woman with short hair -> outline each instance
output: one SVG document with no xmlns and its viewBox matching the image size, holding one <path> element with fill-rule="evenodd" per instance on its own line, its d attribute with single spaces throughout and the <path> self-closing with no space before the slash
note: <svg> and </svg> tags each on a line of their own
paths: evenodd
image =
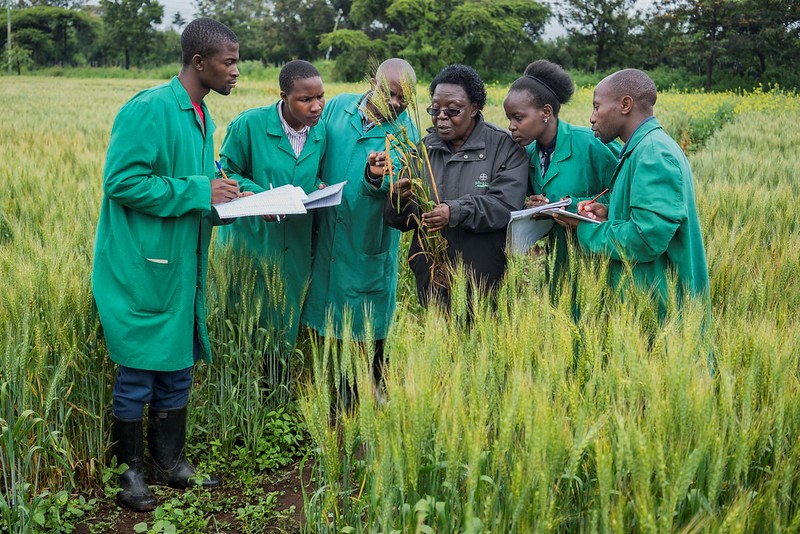
<svg viewBox="0 0 800 534">
<path fill-rule="evenodd" d="M 409 252 L 409 262 L 416 278 L 418 295 L 421 303 L 426 306 L 431 298 L 445 306 L 449 307 L 449 288 L 433 279 L 430 258 L 422 250 L 420 232 L 440 232 L 447 242 L 447 255 L 451 263 L 460 259 L 479 284 L 487 289 L 495 288 L 506 269 L 505 234 L 511 211 L 521 208 L 527 183 L 528 159 L 523 149 L 515 144 L 506 131 L 485 121 L 481 112 L 486 102 L 486 89 L 478 73 L 466 65 L 455 64 L 444 68 L 432 81 L 430 87 L 431 105 L 427 110 L 432 120 L 432 126 L 421 142 L 419 154 L 427 153 L 431 166 L 423 165 L 424 180 L 438 193 L 438 204 L 426 213 L 421 213 L 420 202 L 412 193 L 409 179 L 398 180 L 392 196 L 386 200 L 385 219 L 388 224 L 403 231 L 413 230 L 415 234 Z"/>
</svg>

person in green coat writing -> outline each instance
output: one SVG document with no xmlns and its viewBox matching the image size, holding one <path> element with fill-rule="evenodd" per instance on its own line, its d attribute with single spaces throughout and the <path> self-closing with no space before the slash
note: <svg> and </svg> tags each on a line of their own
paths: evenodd
<svg viewBox="0 0 800 534">
<path fill-rule="evenodd" d="M 559 224 L 576 232 L 580 246 L 588 252 L 607 255 L 611 259 L 610 276 L 615 285 L 623 284 L 626 279 L 626 263 L 630 265 L 634 283 L 652 293 L 658 302 L 660 315 L 664 315 L 669 297 L 671 272 L 677 277 L 679 298 L 685 293 L 707 299 L 709 295 L 709 280 L 706 259 L 696 206 L 693 179 L 688 160 L 679 146 L 664 130 L 652 114 L 657 96 L 655 84 L 644 72 L 634 69 L 624 69 L 604 78 L 596 87 L 593 100 L 592 129 L 600 140 L 607 143 L 619 137 L 624 143 L 614 177 L 612 193 L 607 204 L 583 202 L 579 203 L 580 212 L 604 222 L 595 224 L 557 217 Z"/>
<path fill-rule="evenodd" d="M 383 223 L 383 203 L 389 191 L 389 180 L 383 178 L 387 134 L 399 135 L 404 128 L 413 142 L 418 141 L 418 132 L 406 112 L 405 89 L 416 87 L 415 71 L 405 60 L 393 58 L 383 62 L 378 68 L 372 82 L 372 89 L 364 94 L 340 94 L 329 101 L 322 116 L 326 131 L 327 146 L 321 169 L 321 179 L 329 184 L 347 181 L 340 206 L 321 210 L 309 292 L 302 313 L 302 321 L 317 333 L 342 339 L 346 321 L 351 334 L 356 340 L 365 341 L 369 329 L 375 342 L 373 369 L 377 384 L 380 380 L 384 356 L 383 346 L 394 313 L 397 285 L 399 232 Z"/>
<path fill-rule="evenodd" d="M 589 128 L 572 125 L 559 118 L 560 107 L 569 101 L 574 92 L 574 85 L 568 73 L 558 65 L 545 60 L 532 62 L 525 70 L 525 74 L 511 85 L 503 105 L 509 124 L 508 128 L 515 142 L 526 148 L 530 163 L 527 208 L 545 204 L 567 197 L 573 197 L 572 211 L 576 210 L 578 202 L 594 196 L 611 186 L 611 180 L 618 161 L 619 145 L 615 142 L 606 145 L 594 136 Z M 558 282 L 558 273 L 567 267 L 568 250 L 565 230 L 556 224 L 548 235 L 548 249 L 555 254 L 551 281 Z"/>
<path fill-rule="evenodd" d="M 325 128 L 318 125 L 325 105 L 323 82 L 317 69 L 308 61 L 296 60 L 286 64 L 279 73 L 280 100 L 273 105 L 244 111 L 230 124 L 220 152 L 221 165 L 230 178 L 238 181 L 242 190 L 256 193 L 290 184 L 302 188 L 307 194 L 323 186 L 319 179 L 319 166 L 326 147 Z M 251 262 L 256 271 L 256 291 L 263 304 L 260 324 L 273 334 L 275 353 L 264 357 L 277 357 L 279 362 L 288 358 L 295 344 L 302 306 L 311 269 L 313 215 L 309 213 L 266 222 L 259 217 L 245 217 L 219 229 L 217 243 L 221 246 L 232 246 L 235 252 Z M 271 288 L 282 287 L 281 295 L 267 294 L 266 280 L 275 280 Z M 231 287 L 233 299 L 243 288 Z M 288 366 L 278 365 L 279 370 L 287 370 Z M 271 377 L 282 381 L 282 377 Z"/>
<path fill-rule="evenodd" d="M 209 488 L 222 483 L 216 476 L 198 477 L 185 457 L 186 413 L 194 363 L 199 359 L 211 360 L 206 321 L 205 287 L 208 249 L 213 224 L 219 223 L 211 204 L 230 201 L 240 195 L 236 181 L 214 179 L 214 123 L 203 100 L 211 90 L 227 96 L 237 83 L 239 48 L 235 33 L 217 21 L 201 17 L 187 25 L 181 36 L 183 63 L 180 73 L 168 83 L 140 92 L 121 108 L 114 122 L 105 164 L 102 202 L 96 237 L 91 286 L 111 359 L 119 365 L 113 389 L 113 450 L 118 462 L 129 467 L 120 477 L 119 503 L 136 511 L 153 510 L 158 502 L 146 482 L 181 487 L 197 483 Z M 151 462 L 144 466 L 143 421 L 144 405 L 149 403 L 148 442 Z"/>
</svg>

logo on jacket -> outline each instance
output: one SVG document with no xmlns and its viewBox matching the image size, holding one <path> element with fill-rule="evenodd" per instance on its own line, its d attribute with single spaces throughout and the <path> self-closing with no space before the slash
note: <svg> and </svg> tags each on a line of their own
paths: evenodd
<svg viewBox="0 0 800 534">
<path fill-rule="evenodd" d="M 479 179 L 475 181 L 474 186 L 477 188 L 488 188 L 489 186 L 489 178 L 487 173 L 481 173 L 478 178 Z"/>
</svg>

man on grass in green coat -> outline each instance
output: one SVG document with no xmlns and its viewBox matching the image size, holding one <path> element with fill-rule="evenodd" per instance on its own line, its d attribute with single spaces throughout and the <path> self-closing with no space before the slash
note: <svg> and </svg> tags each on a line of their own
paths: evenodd
<svg viewBox="0 0 800 534">
<path fill-rule="evenodd" d="M 660 315 L 664 316 L 669 298 L 669 281 L 671 273 L 677 277 L 678 298 L 685 293 L 708 299 L 709 281 L 705 252 L 696 208 L 693 178 L 688 160 L 679 146 L 664 130 L 652 114 L 657 96 L 655 84 L 644 72 L 634 69 L 625 69 L 603 79 L 595 88 L 592 114 L 590 120 L 595 136 L 608 143 L 619 137 L 624 143 L 612 181 L 612 191 L 608 204 L 579 202 L 579 212 L 603 222 L 595 224 L 559 217 L 558 222 L 567 228 L 576 230 L 580 246 L 589 252 L 607 255 L 611 258 L 610 275 L 613 283 L 618 286 L 625 279 L 626 261 L 630 266 L 634 283 L 653 294 L 658 301 Z"/>
<path fill-rule="evenodd" d="M 241 113 L 230 125 L 220 152 L 221 165 L 228 177 L 238 181 L 242 190 L 257 193 L 289 184 L 302 188 L 307 194 L 321 187 L 319 169 L 326 142 L 324 126 L 318 126 L 325 104 L 323 82 L 317 69 L 308 61 L 296 60 L 286 64 L 279 73 L 280 100 L 271 106 L 252 109 Z M 289 369 L 280 363 L 288 358 L 295 345 L 303 302 L 311 268 L 313 212 L 306 214 L 277 218 L 244 217 L 218 230 L 219 246 L 231 245 L 235 252 L 251 262 L 256 271 L 256 292 L 262 302 L 261 325 L 273 334 L 274 353 L 264 356 L 278 358 L 278 368 L 281 373 Z M 286 376 L 277 376 L 268 378 L 285 384 Z M 232 287 L 234 299 L 242 288 Z M 274 282 L 267 294 L 267 280 Z"/>
<path fill-rule="evenodd" d="M 208 249 L 213 225 L 219 221 L 211 204 L 230 201 L 240 195 L 236 181 L 214 180 L 214 124 L 203 99 L 211 90 L 227 96 L 237 83 L 239 48 L 236 36 L 227 26 L 203 17 L 188 24 L 181 35 L 183 65 L 180 74 L 165 84 L 140 92 L 120 109 L 113 126 L 104 170 L 103 197 L 97 230 L 92 275 L 92 288 L 110 357 L 119 366 L 113 389 L 113 451 L 118 463 L 129 467 L 120 477 L 119 503 L 136 511 L 153 510 L 158 502 L 146 483 L 185 487 L 193 483 L 212 488 L 222 483 L 217 476 L 199 476 L 185 458 L 186 414 L 193 364 L 200 358 L 211 361 L 206 321 L 205 287 Z M 149 461 L 145 467 L 143 436 L 144 405 L 149 403 L 148 433 Z"/>
<path fill-rule="evenodd" d="M 372 89 L 364 94 L 340 94 L 329 101 L 323 114 L 327 143 L 321 169 L 321 180 L 329 185 L 347 180 L 341 204 L 333 208 L 321 210 L 310 286 L 302 315 L 303 322 L 321 335 L 342 338 L 345 321 L 354 339 L 364 341 L 369 328 L 375 341 L 373 364 L 373 375 L 379 384 L 384 357 L 384 344 L 395 308 L 398 266 L 399 231 L 383 224 L 383 204 L 390 187 L 389 180 L 382 177 L 387 134 L 398 135 L 403 127 L 414 144 L 418 141 L 418 132 L 406 112 L 405 90 L 416 86 L 416 77 L 413 69 L 405 60 L 394 58 L 385 61 L 379 66 L 372 81 Z"/>
</svg>

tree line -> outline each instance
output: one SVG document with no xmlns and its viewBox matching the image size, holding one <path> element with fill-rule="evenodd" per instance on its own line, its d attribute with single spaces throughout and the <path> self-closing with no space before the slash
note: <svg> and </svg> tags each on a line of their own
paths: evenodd
<svg viewBox="0 0 800 534">
<path fill-rule="evenodd" d="M 85 0 L 20 0 L 10 11 L 12 36 L 10 48 L 5 24 L 0 31 L 4 49 L 4 65 L 10 59 L 16 70 L 56 65 L 147 67 L 176 62 L 180 56 L 179 31 L 193 15 L 214 17 L 231 27 L 240 38 L 242 59 L 277 65 L 295 58 L 335 60 L 334 74 L 345 81 L 360 80 L 371 59 L 400 55 L 410 61 L 424 78 L 434 74 L 448 63 L 469 63 L 490 78 L 507 79 L 534 59 L 547 58 L 573 71 L 601 73 L 618 68 L 635 67 L 656 72 L 663 85 L 702 86 L 708 89 L 763 86 L 800 87 L 800 3 L 796 0 L 655 0 L 642 10 L 631 0 L 195 0 L 195 14 L 177 14 L 164 29 L 164 7 L 156 0 L 101 0 L 96 6 Z M 567 32 L 554 40 L 542 38 L 547 22 L 558 22 Z"/>
</svg>

